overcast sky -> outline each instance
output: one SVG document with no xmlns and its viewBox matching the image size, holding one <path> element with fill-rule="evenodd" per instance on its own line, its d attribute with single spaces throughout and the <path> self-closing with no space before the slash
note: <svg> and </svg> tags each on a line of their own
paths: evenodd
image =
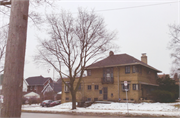
<svg viewBox="0 0 180 118">
<path fill-rule="evenodd" d="M 60 0 L 62 1 L 57 1 L 56 5 L 59 7 L 52 11 L 58 12 L 62 9 L 71 11 L 72 13 L 76 13 L 78 7 L 89 9 L 87 10 L 95 9 L 96 12 L 103 17 L 107 26 L 108 30 L 114 30 L 118 31 L 116 43 L 120 47 L 119 51 L 114 54 L 121 54 L 125 53 L 130 55 L 140 60 L 142 53 L 146 53 L 148 58 L 148 64 L 154 67 L 159 70 L 163 73 L 169 74 L 170 72 L 172 60 L 170 56 L 171 51 L 167 48 L 169 42 L 171 38 L 169 34 L 169 29 L 168 25 L 173 24 L 178 24 L 179 15 L 178 0 L 78 0 Z M 29 23 L 27 38 L 26 61 L 24 76 L 26 78 L 32 76 L 37 76 L 41 75 L 47 77 L 53 77 L 53 69 L 51 68 L 37 67 L 39 66 L 35 65 L 32 58 L 36 50 L 37 43 L 37 39 L 35 35 L 39 34 L 41 37 L 41 32 L 36 31 L 34 27 Z M 47 9 L 41 8 L 42 15 L 48 12 L 51 13 L 51 9 Z M 55 74 L 54 76 L 56 77 L 59 75 Z M 49 68 L 50 70 L 48 74 Z"/>
</svg>

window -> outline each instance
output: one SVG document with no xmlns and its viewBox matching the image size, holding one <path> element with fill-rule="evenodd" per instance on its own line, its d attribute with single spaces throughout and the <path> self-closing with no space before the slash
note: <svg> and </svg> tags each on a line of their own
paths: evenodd
<svg viewBox="0 0 180 118">
<path fill-rule="evenodd" d="M 133 90 L 138 90 L 138 84 L 133 84 Z"/>
<path fill-rule="evenodd" d="M 130 73 L 130 66 L 125 66 L 125 73 Z"/>
<path fill-rule="evenodd" d="M 99 88 L 98 84 L 97 86 L 96 84 L 94 87 L 95 90 L 98 90 Z"/>
<path fill-rule="evenodd" d="M 81 90 L 81 84 L 80 82 L 78 89 L 79 90 Z"/>
<path fill-rule="evenodd" d="M 99 90 L 99 94 L 102 94 L 102 90 Z"/>
<path fill-rule="evenodd" d="M 107 81 L 111 81 L 111 78 L 113 78 L 113 68 L 107 68 L 103 69 L 103 78 Z"/>
<path fill-rule="evenodd" d="M 89 90 L 91 90 L 91 85 L 88 85 L 87 88 Z"/>
<path fill-rule="evenodd" d="M 135 73 L 136 71 L 136 66 L 132 66 L 132 72 Z"/>
<path fill-rule="evenodd" d="M 69 92 L 69 90 L 68 86 L 70 85 L 69 82 L 66 82 L 67 85 L 64 86 L 64 92 Z"/>
<path fill-rule="evenodd" d="M 139 71 L 139 66 L 132 66 L 132 72 L 134 73 L 138 73 Z"/>
<path fill-rule="evenodd" d="M 87 76 L 91 76 L 91 70 L 87 70 Z"/>
<path fill-rule="evenodd" d="M 87 101 L 91 101 L 91 98 L 87 98 Z"/>
<path fill-rule="evenodd" d="M 33 90 L 33 86 L 30 86 L 30 90 Z"/>
<path fill-rule="evenodd" d="M 111 97 L 113 97 L 113 93 L 111 93 Z"/>
<path fill-rule="evenodd" d="M 69 99 L 70 98 L 66 97 L 66 101 L 69 101 Z"/>
<path fill-rule="evenodd" d="M 94 101 L 98 101 L 98 98 L 94 98 Z"/>
</svg>

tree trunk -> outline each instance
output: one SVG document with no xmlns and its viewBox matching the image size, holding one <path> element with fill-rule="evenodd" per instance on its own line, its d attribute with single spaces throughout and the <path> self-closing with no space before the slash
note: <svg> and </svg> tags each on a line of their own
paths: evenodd
<svg viewBox="0 0 180 118">
<path fill-rule="evenodd" d="M 27 28 L 28 14 L 29 4 L 29 0 L 11 0 L 11 8 L 10 23 L 8 37 L 7 45 L 6 49 L 5 66 L 4 72 L 3 89 L 4 100 L 2 112 L 1 117 L 21 117 L 21 113 L 22 95 L 23 80 L 24 66 L 25 52 L 26 42 Z"/>
<path fill-rule="evenodd" d="M 75 109 L 76 109 L 76 94 L 73 90 L 73 92 L 71 92 L 72 98 L 72 110 Z"/>
</svg>

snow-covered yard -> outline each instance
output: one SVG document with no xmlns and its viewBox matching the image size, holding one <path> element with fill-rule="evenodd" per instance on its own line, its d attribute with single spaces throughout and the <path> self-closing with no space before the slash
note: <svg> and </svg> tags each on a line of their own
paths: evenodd
<svg viewBox="0 0 180 118">
<path fill-rule="evenodd" d="M 128 103 L 128 106 L 129 112 L 128 114 L 127 108 L 127 104 L 125 103 L 117 103 L 113 102 L 109 104 L 96 103 L 86 108 L 79 108 L 78 106 L 76 110 L 71 110 L 71 103 L 65 103 L 57 106 L 51 107 L 42 107 L 39 105 L 23 105 L 22 108 L 23 111 L 27 111 L 42 112 L 47 112 L 66 113 L 85 113 L 92 114 L 90 113 L 97 114 L 103 114 L 122 115 L 128 115 L 126 114 L 133 115 L 140 115 L 159 116 L 171 116 L 180 117 L 180 107 L 177 107 L 178 105 L 180 106 L 180 102 L 172 103 Z"/>
</svg>

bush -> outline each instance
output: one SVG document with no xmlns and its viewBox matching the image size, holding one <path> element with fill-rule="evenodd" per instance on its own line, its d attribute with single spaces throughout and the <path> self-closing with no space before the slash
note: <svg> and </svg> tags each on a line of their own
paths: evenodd
<svg viewBox="0 0 180 118">
<path fill-rule="evenodd" d="M 172 93 L 168 91 L 160 90 L 154 90 L 156 91 L 152 91 L 151 95 L 154 97 L 152 97 L 154 101 L 159 102 L 165 103 L 170 102 L 174 102 L 176 100 L 175 93 Z"/>
<path fill-rule="evenodd" d="M 31 104 L 29 105 L 33 104 L 37 104 L 41 102 L 40 98 L 33 97 L 29 98 L 23 97 L 22 100 L 22 104 Z"/>
</svg>

